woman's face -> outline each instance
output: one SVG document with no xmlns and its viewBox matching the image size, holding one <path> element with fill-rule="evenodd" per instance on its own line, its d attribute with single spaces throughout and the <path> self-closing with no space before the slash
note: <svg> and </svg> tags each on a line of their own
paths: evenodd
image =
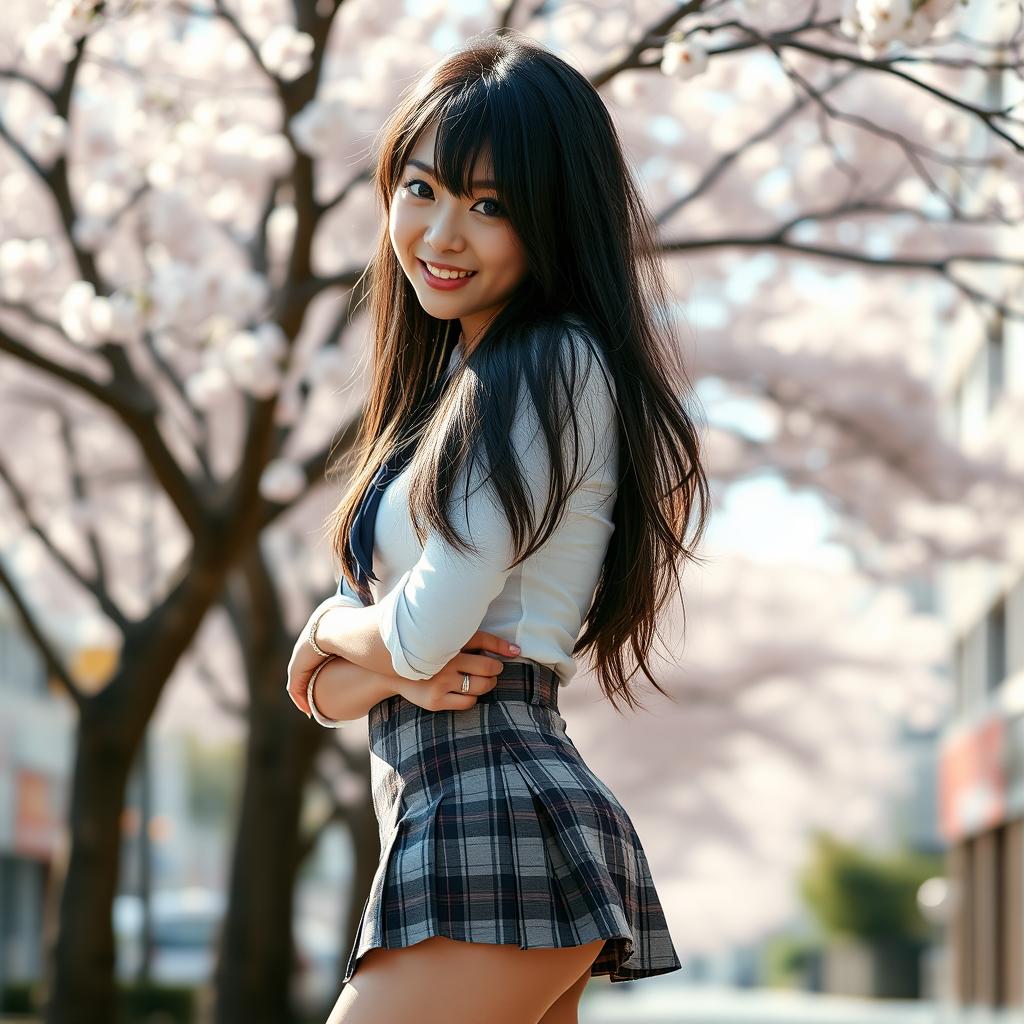
<svg viewBox="0 0 1024 1024">
<path fill-rule="evenodd" d="M 486 183 L 492 173 L 489 154 L 482 153 L 472 171 L 473 194 L 461 199 L 446 191 L 433 176 L 431 164 L 436 127 L 424 129 L 403 171 L 400 186 L 391 199 L 389 231 L 393 248 L 425 311 L 440 319 L 460 319 L 464 345 L 468 350 L 493 316 L 501 309 L 526 274 L 526 254 L 496 197 L 494 187 Z M 426 264 L 474 272 L 461 280 L 440 280 L 429 273 Z"/>
</svg>

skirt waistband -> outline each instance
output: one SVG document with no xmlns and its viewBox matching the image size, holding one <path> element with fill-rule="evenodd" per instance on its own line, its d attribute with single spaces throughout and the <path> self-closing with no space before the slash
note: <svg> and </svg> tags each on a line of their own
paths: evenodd
<svg viewBox="0 0 1024 1024">
<path fill-rule="evenodd" d="M 500 659 L 505 661 L 505 667 L 497 677 L 497 685 L 492 689 L 477 697 L 477 703 L 490 703 L 502 700 L 524 701 L 528 703 L 542 705 L 556 711 L 558 710 L 558 675 L 553 668 L 529 659 L 510 660 Z"/>
<path fill-rule="evenodd" d="M 485 693 L 477 695 L 476 704 L 486 704 L 501 701 L 519 701 L 540 705 L 558 712 L 558 701 L 559 677 L 553 668 L 529 659 L 508 660 L 498 655 L 488 654 L 506 663 L 497 678 L 497 685 Z M 401 695 L 396 694 L 389 697 L 378 706 L 386 720 L 404 699 Z"/>
</svg>

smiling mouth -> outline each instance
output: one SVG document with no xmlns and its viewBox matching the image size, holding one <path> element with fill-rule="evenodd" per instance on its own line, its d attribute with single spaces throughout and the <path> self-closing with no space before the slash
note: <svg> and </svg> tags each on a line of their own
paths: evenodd
<svg viewBox="0 0 1024 1024">
<path fill-rule="evenodd" d="M 417 258 L 421 264 L 430 275 L 438 280 L 444 281 L 447 280 L 468 280 L 469 277 L 475 276 L 476 271 L 461 270 L 457 271 L 448 271 L 454 274 L 465 273 L 466 277 L 461 278 L 457 277 L 445 278 L 439 277 L 433 273 L 425 260 Z"/>
<path fill-rule="evenodd" d="M 466 276 L 445 278 L 434 275 L 429 269 L 425 261 L 417 257 L 417 261 L 420 267 L 420 271 L 424 283 L 434 291 L 445 292 L 453 292 L 468 286 L 472 279 L 478 272 L 468 272 Z"/>
</svg>

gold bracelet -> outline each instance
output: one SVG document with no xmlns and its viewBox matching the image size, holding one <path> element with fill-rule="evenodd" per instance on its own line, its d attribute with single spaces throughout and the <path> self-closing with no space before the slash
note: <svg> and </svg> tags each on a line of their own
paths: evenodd
<svg viewBox="0 0 1024 1024">
<path fill-rule="evenodd" d="M 321 713 L 315 703 L 313 693 L 316 680 L 321 670 L 331 661 L 336 660 L 337 656 L 331 654 L 314 669 L 307 685 L 307 702 L 310 708 L 312 718 L 320 725 L 330 728 L 342 728 L 347 722 L 328 718 Z"/>
<path fill-rule="evenodd" d="M 317 655 L 321 657 L 327 657 L 331 655 L 331 652 L 324 651 L 317 643 L 316 634 L 318 626 L 324 615 L 336 606 L 330 605 L 322 610 L 311 623 L 307 638 L 309 643 Z"/>
</svg>

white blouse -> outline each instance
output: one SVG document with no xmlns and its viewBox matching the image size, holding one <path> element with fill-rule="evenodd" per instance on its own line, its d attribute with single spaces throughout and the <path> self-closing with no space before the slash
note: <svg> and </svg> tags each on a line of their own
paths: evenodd
<svg viewBox="0 0 1024 1024">
<path fill-rule="evenodd" d="M 614 525 L 612 518 L 618 475 L 618 432 L 614 385 L 603 356 L 569 329 L 564 336 L 576 349 L 576 388 L 573 401 L 581 445 L 575 474 L 571 426 L 567 423 L 561 443 L 567 481 L 582 475 L 582 482 L 568 499 L 567 513 L 544 545 L 512 570 L 506 568 L 513 556 L 510 529 L 490 484 L 481 485 L 485 472 L 477 458 L 468 500 L 463 485 L 457 485 L 449 507 L 451 522 L 458 532 L 478 546 L 480 555 L 455 550 L 431 530 L 423 547 L 417 541 L 407 509 L 409 468 L 392 480 L 380 499 L 375 525 L 373 569 L 379 580 L 370 582 L 371 595 L 381 611 L 380 630 L 397 674 L 410 679 L 429 679 L 455 657 L 479 628 L 520 646 L 520 656 L 500 659 L 507 662 L 528 659 L 553 667 L 564 687 L 578 671 L 572 651 L 593 598 Z M 536 408 L 524 381 L 510 438 L 539 523 L 548 497 L 550 460 Z M 337 593 L 359 608 L 363 605 L 342 576 Z M 456 364 L 461 350 L 454 348 L 449 370 Z M 313 711 L 320 724 L 336 724 Z"/>
</svg>

